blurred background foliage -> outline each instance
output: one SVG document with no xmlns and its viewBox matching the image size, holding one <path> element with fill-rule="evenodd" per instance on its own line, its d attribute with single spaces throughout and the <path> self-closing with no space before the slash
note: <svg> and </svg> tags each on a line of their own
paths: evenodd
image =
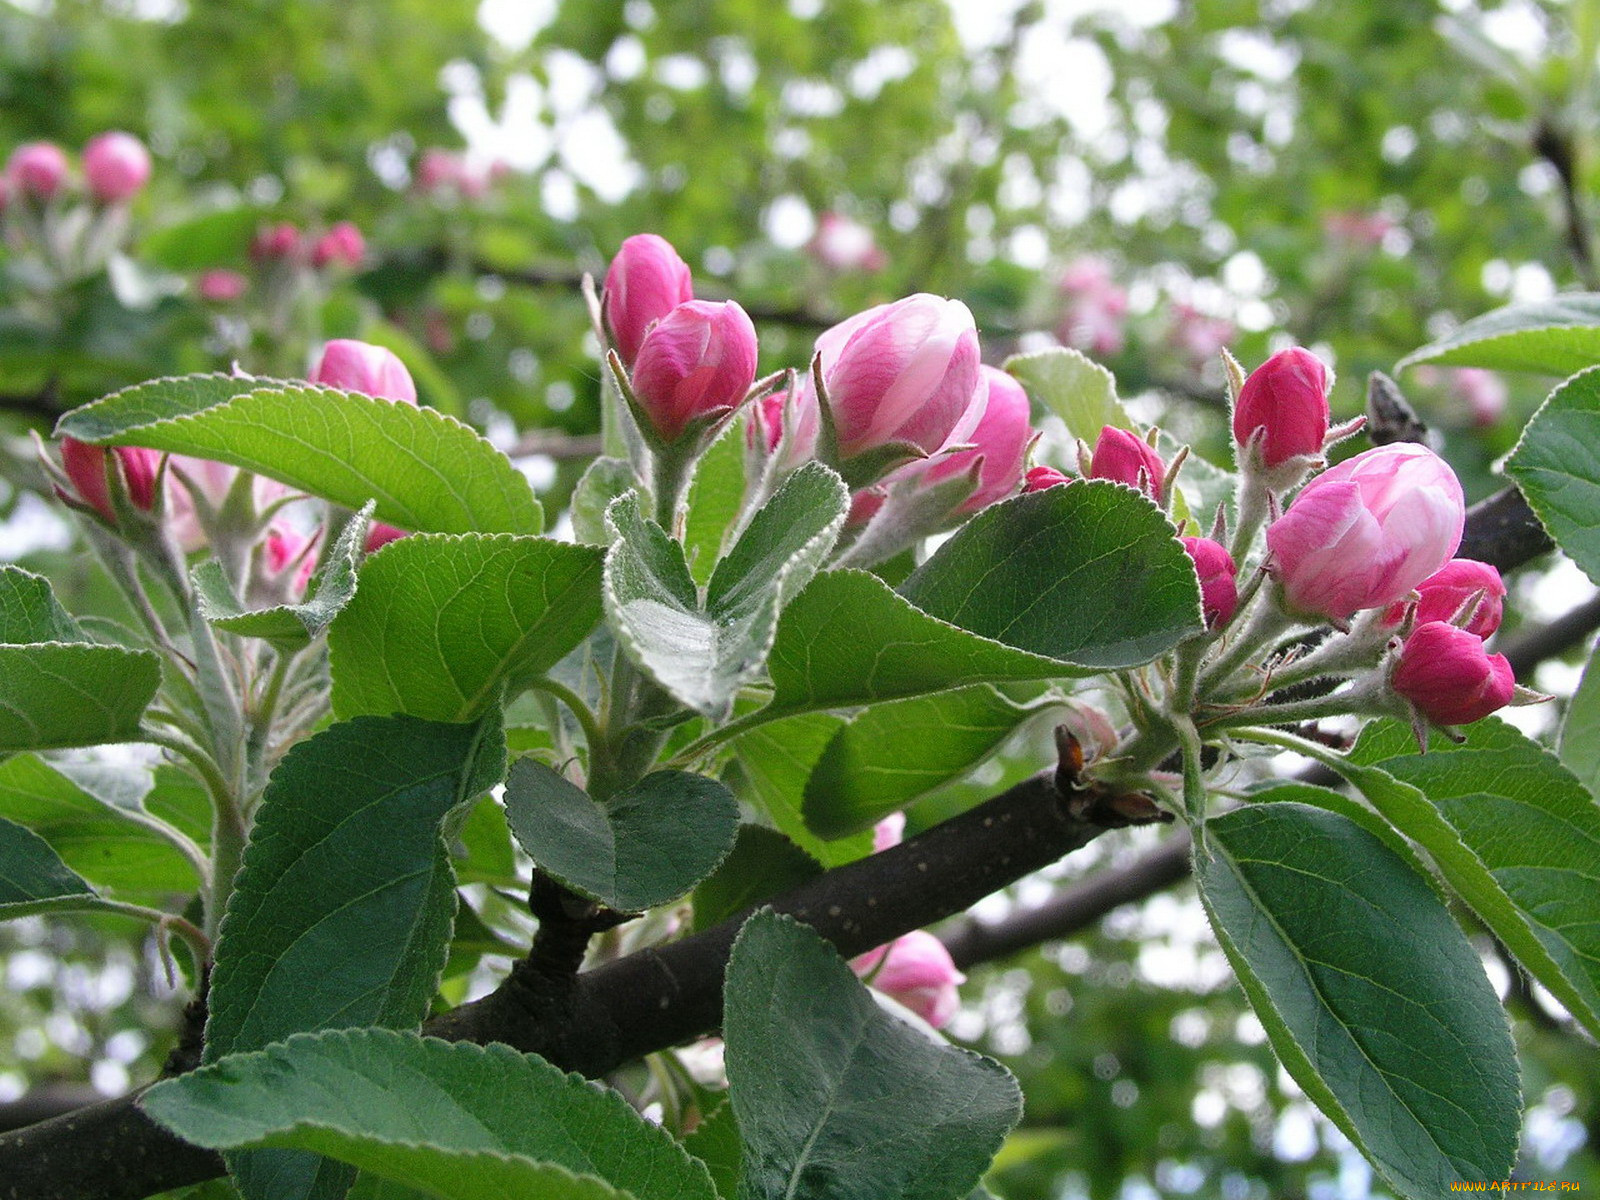
<svg viewBox="0 0 1600 1200">
<path fill-rule="evenodd" d="M 803 365 L 818 329 L 860 307 L 923 289 L 963 298 L 974 309 L 990 360 L 1060 338 L 1083 343 L 1117 373 L 1122 393 L 1206 454 L 1227 453 L 1214 343 L 1226 342 L 1247 367 L 1294 340 L 1337 364 L 1336 413 L 1359 412 L 1367 373 L 1490 307 L 1596 285 L 1588 222 L 1596 179 L 1596 3 L 1475 0 L 1026 0 L 29 0 L 0 3 L 0 150 L 41 138 L 75 149 L 107 127 L 134 131 L 152 147 L 156 175 L 135 204 L 125 254 L 91 277 L 44 285 L 9 262 L 0 287 L 0 432 L 6 437 L 3 552 L 54 576 L 80 612 L 106 605 L 63 533 L 44 533 L 28 430 L 47 432 L 54 413 L 155 374 L 227 367 L 300 374 L 321 337 L 357 336 L 393 346 L 412 367 L 427 402 L 466 418 L 516 453 L 555 509 L 575 480 L 597 419 L 598 374 L 576 281 L 638 230 L 665 234 L 694 266 L 702 294 L 738 296 L 758 319 L 765 369 Z M 1366 1168 L 1278 1070 L 1184 887 L 1061 942 L 973 972 L 957 1033 L 1004 1057 L 1025 1083 L 1029 1113 L 990 1180 L 999 1197 L 1353 1197 L 1374 1194 Z M 0 995 L 0 1101 L 48 1082 L 89 1081 L 112 1093 L 151 1074 L 166 1038 L 138 1036 L 161 971 L 117 929 L 8 926 L 7 988 Z M 1522 1177 L 1595 1181 L 1600 1124 L 1596 1057 L 1546 997 L 1512 996 L 1530 1106 Z M 1460 379 L 1412 373 L 1401 380 L 1476 499 L 1549 381 L 1508 377 L 1504 413 L 1471 402 Z M 361 268 L 282 277 L 249 254 L 259 229 L 284 220 L 315 233 L 348 219 L 366 234 Z M 810 249 L 824 212 L 861 223 L 882 251 L 882 264 L 841 269 Z M 1569 574 L 1524 581 L 1519 608 L 1548 619 L 1585 597 Z M 434 146 L 467 156 L 464 186 L 419 186 L 423 153 Z M 203 299 L 202 273 L 240 271 L 249 288 L 237 301 Z M 1071 877 L 1136 851 L 1120 842 L 1060 868 Z M 1117 334 L 1085 338 L 1085 304 Z"/>
</svg>

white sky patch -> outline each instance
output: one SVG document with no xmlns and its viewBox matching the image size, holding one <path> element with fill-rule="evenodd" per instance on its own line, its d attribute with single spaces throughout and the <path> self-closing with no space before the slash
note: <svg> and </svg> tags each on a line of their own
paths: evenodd
<svg viewBox="0 0 1600 1200">
<path fill-rule="evenodd" d="M 478 24 L 508 52 L 515 53 L 524 50 L 555 16 L 557 0 L 481 0 L 478 11 Z"/>
<path fill-rule="evenodd" d="M 816 230 L 816 220 L 805 200 L 798 195 L 790 193 L 777 197 L 768 208 L 763 221 L 765 232 L 774 245 L 783 249 L 798 249 L 810 239 Z"/>
</svg>

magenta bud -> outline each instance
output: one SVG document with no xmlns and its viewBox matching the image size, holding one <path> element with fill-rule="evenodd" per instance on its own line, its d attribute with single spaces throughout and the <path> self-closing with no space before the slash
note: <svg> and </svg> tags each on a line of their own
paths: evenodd
<svg viewBox="0 0 1600 1200">
<path fill-rule="evenodd" d="M 871 986 L 913 1011 L 936 1029 L 946 1025 L 959 1008 L 958 985 L 967 978 L 958 970 L 944 945 L 930 933 L 917 929 L 888 944 L 852 960 L 851 966 L 857 974 L 869 980 Z"/>
<path fill-rule="evenodd" d="M 1508 398 L 1507 388 L 1496 374 L 1480 368 L 1459 368 L 1454 372 L 1453 387 L 1457 395 L 1465 404 L 1471 416 L 1473 425 L 1479 428 L 1492 428 L 1504 416 Z"/>
<path fill-rule="evenodd" d="M 1320 474 L 1304 487 L 1285 514 L 1268 527 L 1269 570 L 1282 586 L 1285 606 L 1294 613 L 1341 622 L 1360 609 L 1386 606 L 1400 599 L 1447 562 L 1460 542 L 1464 521 L 1464 497 L 1451 467 L 1430 450 L 1415 443 L 1398 443 L 1366 451 Z"/>
<path fill-rule="evenodd" d="M 311 255 L 313 265 L 322 269 L 334 263 L 352 268 L 360 266 L 365 254 L 365 241 L 358 227 L 351 222 L 346 221 L 337 223 L 320 237 L 313 245 Z"/>
<path fill-rule="evenodd" d="M 126 201 L 143 189 L 151 176 L 151 158 L 143 142 L 133 135 L 119 131 L 108 131 L 95 136 L 84 147 L 82 158 L 85 179 L 90 192 L 98 200 L 106 204 Z"/>
<path fill-rule="evenodd" d="M 269 530 L 264 547 L 267 570 L 272 576 L 280 576 L 292 569 L 294 574 L 290 587 L 295 596 L 302 595 L 315 569 L 317 557 L 313 550 L 319 534 L 306 534 L 286 524 L 274 523 Z"/>
<path fill-rule="evenodd" d="M 369 554 L 393 541 L 408 536 L 408 532 L 389 524 L 375 521 L 370 526 L 364 542 L 364 551 Z"/>
<path fill-rule="evenodd" d="M 1051 487 L 1065 485 L 1071 482 L 1071 478 L 1056 468 L 1045 465 L 1040 465 L 1032 468 L 1027 472 L 1024 480 L 1023 491 L 1029 493 L 1044 490 Z"/>
<path fill-rule="evenodd" d="M 1261 460 L 1267 468 L 1275 468 L 1291 458 L 1316 456 L 1322 452 L 1330 421 L 1328 398 L 1330 383 L 1326 367 L 1313 353 L 1295 346 L 1275 354 L 1248 376 L 1235 402 L 1232 426 L 1235 440 L 1241 448 L 1250 446 L 1252 438 L 1259 436 Z"/>
<path fill-rule="evenodd" d="M 214 269 L 201 272 L 196 281 L 196 290 L 201 299 L 213 303 L 227 303 L 241 298 L 248 288 L 248 281 L 245 276 L 238 272 L 225 269 Z"/>
<path fill-rule="evenodd" d="M 1201 537 L 1186 537 L 1181 539 L 1185 550 L 1194 562 L 1200 583 L 1202 608 L 1207 629 L 1214 629 L 1226 624 L 1233 616 L 1238 604 L 1238 596 L 1236 579 L 1237 568 L 1228 551 L 1218 541 Z"/>
<path fill-rule="evenodd" d="M 603 301 L 605 318 L 620 358 L 630 368 L 635 363 L 647 331 L 652 324 L 663 319 L 675 308 L 693 298 L 691 270 L 668 241 L 654 234 L 640 234 L 625 239 L 610 265 L 605 279 Z"/>
<path fill-rule="evenodd" d="M 415 176 L 415 186 L 421 192 L 430 193 L 455 184 L 462 173 L 463 165 L 461 157 L 453 151 L 439 147 L 431 147 L 422 151 Z"/>
<path fill-rule="evenodd" d="M 981 458 L 977 489 L 958 511 L 972 513 L 1018 492 L 1027 450 L 1035 434 L 1030 425 L 1030 405 L 1025 390 L 1011 375 L 987 365 L 980 365 L 979 385 L 971 403 L 983 405 L 981 417 L 968 438 L 976 448 L 947 455 L 932 463 L 925 477 L 931 483 L 968 471 Z"/>
<path fill-rule="evenodd" d="M 1418 625 L 1435 621 L 1454 622 L 1455 617 L 1476 603 L 1462 627 L 1480 638 L 1487 638 L 1497 630 L 1501 622 L 1506 589 L 1497 569 L 1491 565 L 1470 559 L 1453 559 L 1415 587 L 1419 596 L 1413 621 Z M 1401 603 L 1390 607 L 1383 616 L 1387 624 L 1398 625 L 1403 618 L 1405 606 Z"/>
<path fill-rule="evenodd" d="M 65 187 L 70 171 L 68 158 L 60 147 L 51 142 L 39 141 L 22 144 L 15 149 L 8 160 L 6 171 L 12 185 L 21 192 L 42 201 L 50 200 Z"/>
<path fill-rule="evenodd" d="M 1512 669 L 1504 654 L 1488 654 L 1479 635 L 1440 620 L 1419 625 L 1405 641 L 1390 679 L 1393 690 L 1413 704 L 1428 720 L 1441 725 L 1461 725 L 1477 721 L 1511 702 L 1516 686 Z"/>
<path fill-rule="evenodd" d="M 291 223 L 283 222 L 265 226 L 258 230 L 250 245 L 249 254 L 254 261 L 263 264 L 293 259 L 299 256 L 302 246 L 302 236 L 298 228 Z"/>
<path fill-rule="evenodd" d="M 62 439 L 61 452 L 63 469 L 80 499 L 91 506 L 109 522 L 115 523 L 117 519 L 106 476 L 107 449 L 67 437 Z M 114 449 L 129 501 L 140 510 L 149 511 L 154 508 L 156 497 L 155 487 L 161 459 L 161 452 L 137 447 L 118 447 Z"/>
<path fill-rule="evenodd" d="M 1091 478 L 1108 479 L 1138 488 L 1159 505 L 1163 497 L 1163 483 L 1166 467 L 1159 455 L 1142 439 L 1132 432 L 1112 426 L 1103 426 L 1093 451 L 1089 473 Z"/>
<path fill-rule="evenodd" d="M 677 441 L 691 423 L 734 411 L 743 401 L 755 379 L 757 348 L 756 332 L 746 312 L 735 302 L 690 301 L 680 304 L 651 326 L 640 346 L 630 379 L 635 398 L 663 442 Z"/>
<path fill-rule="evenodd" d="M 311 381 L 325 386 L 415 405 L 417 401 L 417 392 L 410 373 L 398 357 L 386 348 L 351 339 L 336 339 L 327 343 L 320 361 L 310 377 Z"/>
</svg>

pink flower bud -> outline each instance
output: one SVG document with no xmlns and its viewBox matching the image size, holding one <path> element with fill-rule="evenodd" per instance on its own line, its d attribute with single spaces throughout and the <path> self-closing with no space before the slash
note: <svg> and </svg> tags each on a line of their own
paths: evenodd
<svg viewBox="0 0 1600 1200">
<path fill-rule="evenodd" d="M 1296 347 L 1275 354 L 1248 376 L 1240 392 L 1234 408 L 1232 428 L 1237 445 L 1245 448 L 1261 429 L 1260 453 L 1265 466 L 1273 469 L 1293 457 L 1320 455 L 1328 431 L 1330 412 L 1327 397 L 1330 383 L 1325 365 L 1309 351 Z"/>
<path fill-rule="evenodd" d="M 876 245 L 871 230 L 861 223 L 839 213 L 828 210 L 821 215 L 816 233 L 806 247 L 812 256 L 828 270 L 840 272 L 881 270 L 886 264 L 886 256 Z"/>
<path fill-rule="evenodd" d="M 137 194 L 148 182 L 151 172 L 151 158 L 145 146 L 136 136 L 120 131 L 108 131 L 95 136 L 86 145 L 83 152 L 83 169 L 89 190 L 98 201 L 109 204 L 125 201 Z"/>
<path fill-rule="evenodd" d="M 1127 291 L 1114 282 L 1111 264 L 1096 256 L 1084 256 L 1067 265 L 1059 280 L 1060 291 L 1068 301 L 1057 332 L 1062 342 L 1103 356 L 1118 353 L 1124 345 L 1124 324 L 1128 303 Z"/>
<path fill-rule="evenodd" d="M 284 222 L 261 227 L 253 239 L 249 251 L 251 258 L 261 264 L 294 259 L 301 253 L 302 239 L 300 231 L 291 223 Z"/>
<path fill-rule="evenodd" d="M 386 348 L 351 339 L 335 339 L 327 343 L 320 361 L 310 377 L 311 382 L 334 388 L 416 405 L 417 400 L 416 388 L 408 370 L 396 355 Z"/>
<path fill-rule="evenodd" d="M 1288 511 L 1268 528 L 1269 570 L 1282 586 L 1286 607 L 1296 613 L 1342 622 L 1357 610 L 1392 604 L 1439 569 L 1454 554 L 1464 526 L 1464 497 L 1451 467 L 1424 446 L 1401 442 L 1364 452 L 1318 475 L 1298 494 Z"/>
<path fill-rule="evenodd" d="M 1476 428 L 1488 428 L 1494 426 L 1504 415 L 1507 403 L 1507 389 L 1496 374 L 1480 368 L 1461 368 L 1454 371 L 1453 382 L 1455 393 L 1466 405 Z"/>
<path fill-rule="evenodd" d="M 634 364 L 647 331 L 652 324 L 664 318 L 675 308 L 693 298 L 692 276 L 688 266 L 666 240 L 654 234 L 639 234 L 625 240 L 610 265 L 605 279 L 603 299 L 604 315 L 619 356 L 627 367 Z"/>
<path fill-rule="evenodd" d="M 1181 539 L 1185 550 L 1194 562 L 1200 582 L 1202 608 L 1207 629 L 1213 629 L 1227 623 L 1232 617 L 1237 607 L 1238 597 L 1236 580 L 1237 568 L 1228 551 L 1219 543 L 1209 538 L 1187 537 Z"/>
<path fill-rule="evenodd" d="M 419 161 L 415 177 L 415 188 L 424 193 L 431 193 L 456 184 L 462 170 L 462 161 L 460 156 L 454 152 L 440 147 L 431 147 L 423 151 Z"/>
<path fill-rule="evenodd" d="M 851 961 L 851 965 L 858 975 L 869 979 L 870 985 L 916 1013 L 935 1028 L 941 1028 L 954 1016 L 959 1007 L 957 986 L 967 978 L 959 971 L 942 943 L 930 933 L 918 929 Z"/>
<path fill-rule="evenodd" d="M 1414 620 L 1417 625 L 1437 621 L 1450 622 L 1476 596 L 1482 595 L 1475 611 L 1463 627 L 1480 638 L 1486 638 L 1497 630 L 1501 622 L 1506 589 L 1497 569 L 1491 565 L 1468 559 L 1453 559 L 1415 588 L 1419 595 Z M 1405 604 L 1392 605 L 1384 614 L 1384 622 L 1397 626 L 1404 617 Z"/>
<path fill-rule="evenodd" d="M 819 335 L 816 344 L 842 459 L 849 459 L 892 442 L 907 443 L 930 455 L 947 443 L 965 441 L 983 414 L 970 406 L 978 382 L 979 348 L 972 313 L 960 302 L 922 293 L 857 314 Z M 815 393 L 809 372 L 800 390 Z"/>
<path fill-rule="evenodd" d="M 1097 440 L 1091 457 L 1090 477 L 1117 481 L 1139 489 L 1159 504 L 1162 499 L 1162 491 L 1166 467 L 1158 454 L 1142 439 L 1132 432 L 1112 426 L 1104 426 Z"/>
<path fill-rule="evenodd" d="M 294 576 L 290 586 L 295 597 L 302 595 L 315 569 L 317 556 L 312 550 L 319 536 L 315 533 L 308 535 L 286 524 L 274 523 L 268 533 L 264 549 L 267 571 L 274 576 L 278 576 L 293 568 Z"/>
<path fill-rule="evenodd" d="M 973 403 L 984 403 L 983 414 L 968 439 L 977 445 L 975 449 L 947 455 L 935 461 L 927 470 L 926 479 L 931 483 L 966 472 L 980 459 L 978 487 L 958 511 L 975 512 L 1015 493 L 1022 478 L 1026 453 L 1034 432 L 1030 425 L 1030 405 L 1025 391 L 1013 377 L 993 367 L 982 365 Z"/>
<path fill-rule="evenodd" d="M 733 411 L 741 404 L 754 381 L 757 361 L 757 336 L 749 317 L 736 302 L 688 301 L 678 305 L 648 329 L 640 346 L 631 377 L 632 388 L 639 403 L 664 441 L 674 442 L 692 422 Z"/>
<path fill-rule="evenodd" d="M 408 535 L 406 531 L 385 523 L 375 521 L 370 525 L 364 544 L 364 551 L 370 554 L 385 545 Z"/>
<path fill-rule="evenodd" d="M 1026 473 L 1023 489 L 1025 493 L 1040 491 L 1051 487 L 1065 485 L 1071 482 L 1071 478 L 1055 468 L 1045 465 L 1040 465 L 1032 468 Z"/>
<path fill-rule="evenodd" d="M 1442 621 L 1430 621 L 1418 626 L 1404 643 L 1390 681 L 1394 691 L 1411 702 L 1428 720 L 1441 725 L 1460 725 L 1477 721 L 1512 701 L 1515 682 L 1511 666 L 1503 654 L 1487 654 L 1480 636 Z"/>
<path fill-rule="evenodd" d="M 845 524 L 846 529 L 855 529 L 865 526 L 882 508 L 888 497 L 887 490 L 882 487 L 867 487 L 851 493 L 851 503 L 846 515 Z"/>
<path fill-rule="evenodd" d="M 79 499 L 90 505 L 108 521 L 115 523 L 116 515 L 106 476 L 107 451 L 104 447 L 87 444 L 67 436 L 61 443 L 62 466 Z M 139 509 L 149 512 L 155 505 L 155 484 L 161 460 L 161 452 L 137 447 L 118 447 L 114 449 L 129 500 Z"/>
<path fill-rule="evenodd" d="M 904 812 L 894 812 L 875 823 L 873 838 L 873 852 L 878 853 L 900 844 L 906 824 L 906 816 Z"/>
<path fill-rule="evenodd" d="M 6 169 L 10 182 L 21 192 L 42 201 L 50 200 L 62 190 L 68 179 L 70 168 L 66 153 L 54 143 L 39 141 L 20 145 L 11 154 Z"/>
<path fill-rule="evenodd" d="M 213 303 L 227 303 L 238 299 L 243 296 L 248 287 L 248 281 L 245 276 L 238 272 L 224 269 L 213 269 L 201 273 L 196 282 L 196 290 L 203 300 Z"/>
<path fill-rule="evenodd" d="M 1180 302 L 1172 305 L 1172 323 L 1169 336 L 1174 347 L 1197 368 L 1213 360 L 1236 336 L 1236 330 L 1231 321 L 1206 315 L 1192 305 Z"/>
<path fill-rule="evenodd" d="M 337 263 L 352 268 L 359 267 L 365 254 L 365 242 L 360 230 L 353 223 L 346 221 L 337 223 L 320 237 L 313 246 L 311 256 L 313 265 L 320 269 Z"/>
</svg>

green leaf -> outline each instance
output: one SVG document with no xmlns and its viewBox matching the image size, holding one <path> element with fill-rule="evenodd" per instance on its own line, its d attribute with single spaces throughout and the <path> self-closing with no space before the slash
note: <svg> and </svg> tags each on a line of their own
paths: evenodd
<svg viewBox="0 0 1600 1200">
<path fill-rule="evenodd" d="M 356 510 L 375 499 L 377 518 L 410 531 L 533 534 L 542 528 L 542 511 L 527 482 L 506 457 L 466 425 L 437 411 L 312 385 L 208 375 L 154 381 L 115 393 L 65 415 L 56 434 L 109 445 L 137 445 L 232 463 Z"/>
<path fill-rule="evenodd" d="M 1421 363 L 1533 372 L 1561 376 L 1591 368 L 1600 357 L 1600 294 L 1573 293 L 1495 310 L 1468 321 L 1448 335 L 1409 354 L 1397 364 L 1397 371 Z"/>
<path fill-rule="evenodd" d="M 89 641 L 77 623 L 59 604 L 47 579 L 17 566 L 9 565 L 0 566 L 0 644 L 19 644 L 57 642 L 85 642 Z"/>
<path fill-rule="evenodd" d="M 504 745 L 497 726 L 429 723 L 408 717 L 360 718 L 334 725 L 290 750 L 269 782 L 225 917 L 212 976 L 205 1062 L 261 1047 L 296 1032 L 369 1025 L 406 1028 L 418 1026 L 430 1005 L 446 956 L 457 898 L 440 827 L 447 816 L 500 780 L 504 767 Z M 287 1200 L 341 1196 L 350 1173 L 306 1157 L 271 1153 L 238 1156 L 230 1165 L 247 1200 Z"/>
<path fill-rule="evenodd" d="M 254 208 L 238 207 L 210 211 L 183 219 L 140 236 L 137 250 L 142 259 L 171 271 L 197 272 L 243 258 L 261 220 L 261 213 Z"/>
<path fill-rule="evenodd" d="M 730 791 L 718 781 L 680 771 L 656 771 L 602 804 L 534 758 L 522 758 L 513 767 L 505 789 L 506 816 L 514 837 L 536 863 L 574 890 L 619 912 L 639 912 L 682 896 L 713 871 L 732 846 L 739 827 L 737 805 Z"/>
<path fill-rule="evenodd" d="M 63 748 L 140 740 L 140 719 L 160 683 L 160 663 L 153 652 L 79 643 L 44 643 L 24 645 L 0 645 L 0 752 Z"/>
<path fill-rule="evenodd" d="M 168 894 L 192 892 L 200 884 L 189 861 L 164 838 L 136 821 L 141 804 L 138 796 L 120 796 L 91 788 L 34 755 L 17 755 L 0 762 L 0 812 L 29 828 L 49 842 L 70 868 L 98 887 L 128 899 L 155 900 Z"/>
<path fill-rule="evenodd" d="M 1408 730 L 1398 722 L 1376 722 L 1365 730 L 1349 756 L 1356 766 L 1350 778 L 1395 826 L 1426 849 L 1450 884 L 1527 969 L 1591 1031 L 1600 1034 L 1600 805 L 1550 753 L 1495 718 L 1465 727 L 1466 744 L 1455 748 L 1441 739 L 1426 754 L 1417 754 Z"/>
<path fill-rule="evenodd" d="M 1448 1194 L 1450 1181 L 1506 1179 L 1515 1159 L 1521 1111 L 1516 1058 L 1507 1023 L 1477 955 L 1428 884 L 1380 840 L 1339 814 L 1293 802 L 1245 807 L 1206 821 L 1208 855 L 1196 854 L 1196 874 L 1213 927 L 1286 1069 L 1404 1198 L 1422 1200 Z"/>
<path fill-rule="evenodd" d="M 502 1045 L 451 1043 L 378 1029 L 300 1035 L 256 1053 L 239 1054 L 151 1088 L 139 1102 L 148 1114 L 192 1143 L 215 1149 L 268 1146 L 303 1149 L 337 1158 L 386 1179 L 458 1200 L 494 1197 L 637 1197 L 641 1200 L 714 1200 L 716 1193 L 708 1172 L 661 1129 L 637 1114 L 618 1093 Z"/>
<path fill-rule="evenodd" d="M 1247 794 L 1250 803 L 1267 803 L 1290 802 L 1324 809 L 1350 820 L 1381 841 L 1416 874 L 1431 886 L 1442 901 L 1448 898 L 1429 869 L 1418 856 L 1412 845 L 1378 814 L 1344 793 L 1315 785 L 1293 782 L 1273 783 Z"/>
<path fill-rule="evenodd" d="M 1132 430 L 1133 424 L 1117 398 L 1115 380 L 1108 370 L 1072 348 L 1057 347 L 1042 351 L 1009 357 L 1002 366 L 1021 383 L 1036 406 L 1059 417 L 1066 426 L 1069 436 L 1083 439 L 1092 446 L 1105 425 Z"/>
<path fill-rule="evenodd" d="M 45 840 L 24 826 L 0 817 L 0 921 L 78 905 L 98 898 L 89 883 L 68 867 Z"/>
<path fill-rule="evenodd" d="M 684 540 L 686 557 L 695 581 L 703 587 L 708 581 L 720 558 L 724 536 L 739 513 L 745 492 L 746 421 L 741 417 L 730 424 L 697 461 L 688 492 Z"/>
<path fill-rule="evenodd" d="M 782 607 L 813 576 L 836 539 L 848 505 L 848 493 L 838 476 L 821 463 L 810 463 L 794 472 L 754 517 L 739 540 L 711 574 L 703 608 L 680 546 L 640 513 L 634 494 L 614 502 L 607 517 L 619 536 L 606 557 L 605 609 L 630 657 L 678 700 L 706 716 L 725 717 L 740 686 L 758 675 L 772 645 Z"/>
<path fill-rule="evenodd" d="M 1600 581 L 1600 449 L 1600 367 L 1582 372 L 1557 387 L 1528 424 L 1505 467 L 1551 536 L 1591 579 Z"/>
<path fill-rule="evenodd" d="M 1144 664 L 1201 629 L 1198 586 L 1193 565 L 1161 511 L 1135 490 L 1109 481 L 1082 481 L 997 503 L 976 515 L 903 583 L 899 593 L 929 615 L 1012 647 L 1087 667 L 1111 669 Z"/>
<path fill-rule="evenodd" d="M 538 537 L 468 534 L 464 535 L 416 535 L 391 542 L 362 564 L 357 593 L 328 631 L 335 713 L 341 717 L 398 712 L 431 720 L 470 721 L 499 701 L 503 689 L 513 694 L 554 665 L 590 633 L 600 617 L 601 553 L 596 549 Z"/>
<path fill-rule="evenodd" d="M 626 460 L 601 456 L 590 463 L 576 485 L 570 503 L 572 523 L 577 540 L 585 544 L 603 547 L 610 545 L 613 536 L 605 524 L 605 511 L 613 501 L 638 485 L 632 466 Z"/>
<path fill-rule="evenodd" d="M 839 865 L 870 854 L 873 844 L 870 832 L 830 842 L 819 838 L 805 824 L 801 809 L 805 787 L 814 766 L 846 719 L 828 712 L 809 712 L 750 729 L 732 742 L 739 766 L 733 777 L 738 780 L 740 797 L 765 814 L 780 831 L 827 868 Z"/>
<path fill-rule="evenodd" d="M 725 995 L 724 1032 L 731 1098 L 742 1144 L 741 1200 L 787 1200 L 799 1196 L 846 1200 L 945 1200 L 966 1195 L 978 1180 L 1021 1113 L 1021 1095 L 1014 1079 L 995 1061 L 961 1049 L 937 1043 L 881 1010 L 837 953 L 811 929 L 765 909 L 748 919 L 731 953 Z"/>
<path fill-rule="evenodd" d="M 1600 668 L 1595 667 L 1597 655 L 1592 651 L 1578 686 L 1568 704 L 1561 729 L 1559 745 L 1559 758 L 1593 796 L 1600 791 Z"/>
<path fill-rule="evenodd" d="M 695 888 L 693 896 L 693 926 L 696 933 L 821 875 L 824 870 L 823 865 L 780 832 L 765 826 L 745 824 L 740 826 L 732 850 L 715 871 Z"/>
<path fill-rule="evenodd" d="M 808 826 L 821 837 L 831 838 L 871 828 L 876 821 L 978 765 L 1001 747 L 1023 722 L 1048 706 L 1020 704 L 987 684 L 893 702 L 866 708 L 834 736 L 806 782 L 803 813 Z"/>
<path fill-rule="evenodd" d="M 708 1117 L 701 1122 L 683 1141 L 685 1149 L 705 1164 L 712 1178 L 719 1200 L 736 1200 L 741 1156 L 738 1130 L 731 1103 L 725 1101 Z"/>
<path fill-rule="evenodd" d="M 288 654 L 300 650 L 322 634 L 354 595 L 357 587 L 357 569 L 373 509 L 370 503 L 346 523 L 325 562 L 308 584 L 306 600 L 298 604 L 286 604 L 258 610 L 244 610 L 220 562 L 211 558 L 194 569 L 192 579 L 200 612 L 209 623 L 238 635 L 262 638 Z"/>
</svg>

